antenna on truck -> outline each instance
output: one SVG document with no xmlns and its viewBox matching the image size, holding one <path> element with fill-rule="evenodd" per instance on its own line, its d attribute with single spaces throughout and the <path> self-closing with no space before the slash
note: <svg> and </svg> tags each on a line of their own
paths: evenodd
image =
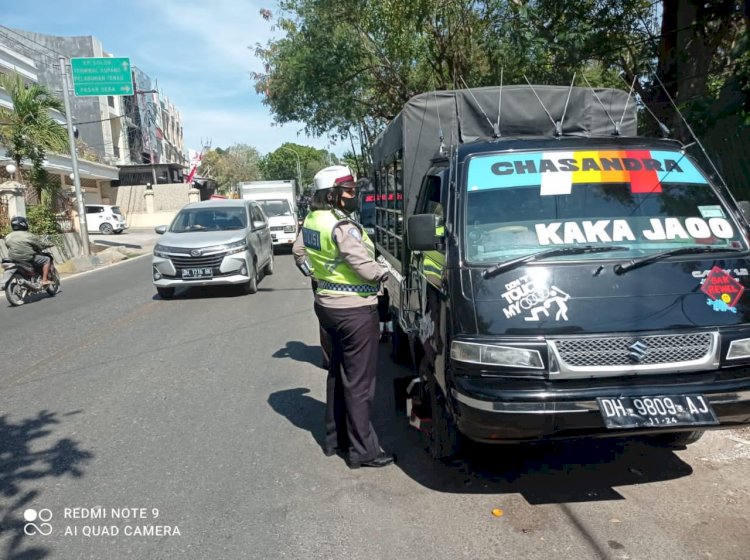
<svg viewBox="0 0 750 560">
<path fill-rule="evenodd" d="M 466 83 L 462 76 L 460 76 L 461 80 L 479 109 L 493 130 L 494 132 L 495 127 L 478 101 L 471 90 Z"/>
<path fill-rule="evenodd" d="M 439 107 L 437 100 L 437 96 L 436 91 L 433 90 L 433 94 L 435 101 L 435 106 L 437 115 L 439 132 L 439 141 L 440 139 L 439 151 L 440 155 L 445 155 L 446 150 L 444 142 L 444 135 L 441 123 Z"/>
<path fill-rule="evenodd" d="M 500 128 L 501 106 L 502 98 L 503 76 L 503 69 L 501 66 L 500 85 L 499 93 L 498 110 L 498 116 L 497 121 L 494 127 L 494 131 L 493 138 L 501 138 Z"/>
<path fill-rule="evenodd" d="M 619 124 L 615 122 L 609 112 L 606 108 L 598 95 L 595 90 L 591 85 L 585 75 L 583 75 L 583 78 L 589 88 L 597 100 L 607 116 L 612 123 L 614 127 L 614 135 L 619 137 L 620 133 L 620 128 Z M 627 101 L 625 107 L 627 109 Z"/>
<path fill-rule="evenodd" d="M 643 106 L 656 122 L 659 127 L 661 133 L 663 138 L 670 138 L 671 134 L 670 130 L 651 110 L 645 102 L 644 103 L 641 98 L 641 103 Z M 620 77 L 625 84 L 628 85 L 627 81 L 620 74 Z M 634 78 L 633 85 L 628 87 L 634 87 L 635 82 L 637 78 Z M 624 112 L 623 115 L 624 118 Z"/>
<path fill-rule="evenodd" d="M 700 148 L 707 161 L 709 162 L 715 173 L 725 188 L 729 190 L 729 188 L 713 161 L 683 115 L 673 100 L 669 93 L 653 68 L 649 64 L 649 68 L 663 90 L 672 106 L 677 113 L 684 124 L 695 142 Z"/>
<path fill-rule="evenodd" d="M 555 121 L 538 95 L 534 89 L 533 85 L 529 81 L 525 74 L 523 76 L 526 82 L 529 86 L 547 115 L 552 123 L 555 130 L 555 135 L 561 135 L 561 127 Z M 560 132 L 560 134 L 557 133 Z"/>
</svg>

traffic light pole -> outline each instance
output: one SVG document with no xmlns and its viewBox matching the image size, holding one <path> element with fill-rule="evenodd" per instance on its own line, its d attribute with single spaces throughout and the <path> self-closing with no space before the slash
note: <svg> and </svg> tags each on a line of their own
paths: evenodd
<svg viewBox="0 0 750 560">
<path fill-rule="evenodd" d="M 85 202 L 83 198 L 82 193 L 75 140 L 71 112 L 69 93 L 69 83 L 66 65 L 66 58 L 61 56 L 59 59 L 63 83 L 63 94 L 71 159 L 73 171 L 75 191 L 78 209 L 80 233 L 84 256 L 90 256 L 90 251 L 86 215 Z"/>
</svg>

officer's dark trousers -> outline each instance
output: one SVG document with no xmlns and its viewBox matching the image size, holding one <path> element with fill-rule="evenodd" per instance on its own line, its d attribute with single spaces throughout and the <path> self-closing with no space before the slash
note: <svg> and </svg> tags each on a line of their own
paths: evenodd
<svg viewBox="0 0 750 560">
<path fill-rule="evenodd" d="M 371 422 L 371 412 L 375 391 L 379 329 L 377 306 L 369 306 L 341 309 L 320 306 L 316 302 L 315 310 L 321 325 L 330 335 L 333 346 L 327 381 L 326 432 L 325 448 L 349 449 L 350 460 L 363 462 L 373 459 L 380 454 L 379 442 Z"/>
</svg>

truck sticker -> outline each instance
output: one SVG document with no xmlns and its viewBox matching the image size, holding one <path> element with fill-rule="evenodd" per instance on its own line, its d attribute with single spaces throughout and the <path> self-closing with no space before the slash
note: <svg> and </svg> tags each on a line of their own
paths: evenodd
<svg viewBox="0 0 750 560">
<path fill-rule="evenodd" d="M 743 276 L 748 276 L 749 272 L 748 272 L 747 268 L 737 268 L 733 269 L 723 269 L 726 274 L 732 275 L 736 277 Z M 695 278 L 704 278 L 710 274 L 711 270 L 704 270 L 702 271 L 693 271 L 691 275 Z"/>
<path fill-rule="evenodd" d="M 539 245 L 549 245 L 583 243 L 602 243 L 643 240 L 651 241 L 705 239 L 732 239 L 735 235 L 731 224 L 726 218 L 710 218 L 706 220 L 697 217 L 681 218 L 668 217 L 670 218 L 650 218 L 649 227 L 638 230 L 636 236 L 627 220 L 623 219 L 569 222 L 556 222 L 534 225 Z"/>
<path fill-rule="evenodd" d="M 550 319 L 568 321 L 567 313 L 568 309 L 567 302 L 571 297 L 556 286 L 538 286 L 527 274 L 505 285 L 506 290 L 501 296 L 507 305 L 502 309 L 507 319 L 522 315 L 525 321 L 540 321 L 542 317 Z M 554 311 L 554 317 L 550 313 Z"/>
<path fill-rule="evenodd" d="M 724 270 L 715 265 L 701 283 L 700 290 L 708 296 L 706 303 L 716 311 L 736 313 L 736 305 L 744 291 L 744 286 Z"/>
<path fill-rule="evenodd" d="M 700 213 L 703 218 L 711 218 L 713 217 L 724 218 L 725 214 L 721 206 L 717 205 L 707 205 L 705 206 L 699 206 L 697 207 Z"/>
<path fill-rule="evenodd" d="M 565 151 L 498 154 L 472 158 L 469 165 L 468 180 L 468 190 L 482 190 L 509 187 L 540 186 L 540 195 L 566 195 L 571 193 L 573 184 L 630 183 L 632 193 L 644 193 L 661 192 L 661 183 L 678 183 L 707 184 L 707 180 L 691 161 L 679 152 L 656 150 L 620 150 L 596 151 Z"/>
</svg>

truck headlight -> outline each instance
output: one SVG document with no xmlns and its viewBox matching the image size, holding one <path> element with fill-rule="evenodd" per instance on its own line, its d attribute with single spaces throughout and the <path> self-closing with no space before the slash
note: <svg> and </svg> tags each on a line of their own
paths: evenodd
<svg viewBox="0 0 750 560">
<path fill-rule="evenodd" d="M 750 338 L 745 338 L 731 341 L 729 347 L 726 358 L 729 360 L 734 359 L 750 358 Z"/>
<path fill-rule="evenodd" d="M 295 233 L 297 228 L 295 225 L 285 225 L 283 231 L 285 233 Z"/>
<path fill-rule="evenodd" d="M 457 361 L 488 365 L 536 369 L 544 369 L 542 358 L 538 351 L 508 346 L 453 341 L 451 345 L 451 358 Z"/>
</svg>

